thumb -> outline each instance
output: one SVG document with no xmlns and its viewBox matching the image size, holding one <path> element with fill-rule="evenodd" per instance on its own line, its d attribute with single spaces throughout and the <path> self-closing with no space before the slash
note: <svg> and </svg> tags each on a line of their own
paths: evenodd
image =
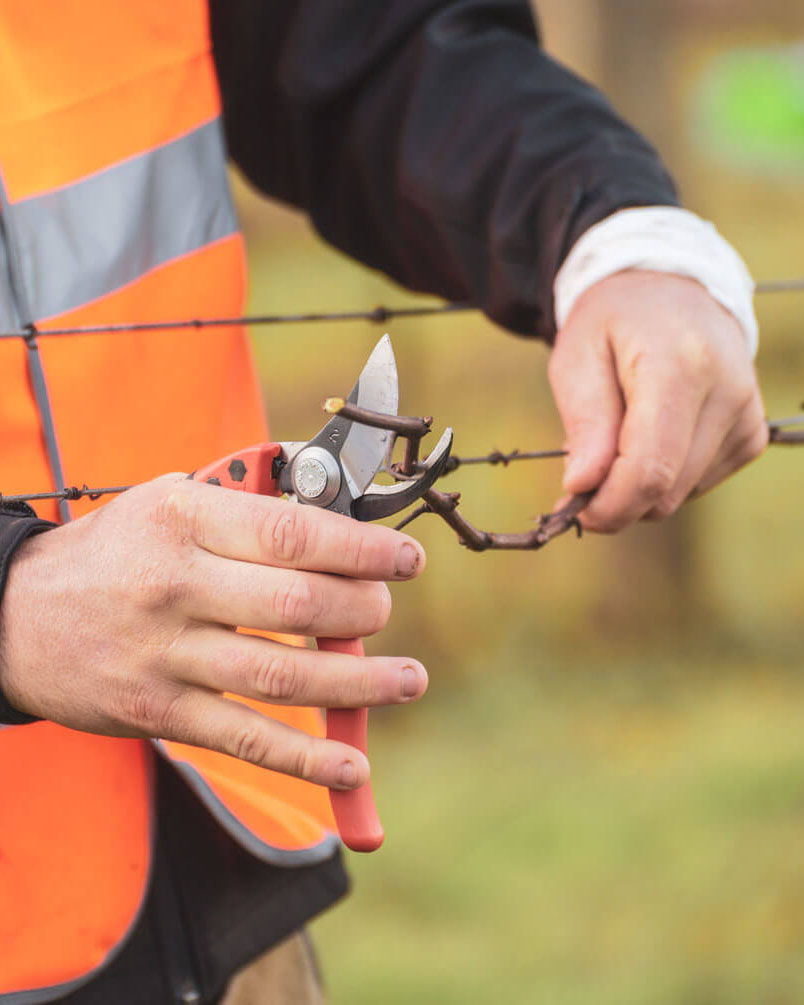
<svg viewBox="0 0 804 1005">
<path fill-rule="evenodd" d="M 568 455 L 563 485 L 566 494 L 576 494 L 596 489 L 603 483 L 617 454 L 620 429 L 624 412 L 624 406 L 614 363 L 604 331 L 590 331 L 589 325 L 567 324 L 558 335 L 549 365 L 549 378 L 555 401 L 565 429 Z"/>
</svg>

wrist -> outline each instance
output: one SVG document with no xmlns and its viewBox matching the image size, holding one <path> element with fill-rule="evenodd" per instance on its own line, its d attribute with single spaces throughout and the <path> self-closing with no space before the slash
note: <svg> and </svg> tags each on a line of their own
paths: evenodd
<svg viewBox="0 0 804 1005">
<path fill-rule="evenodd" d="M 12 504 L 0 502 L 0 604 L 2 604 L 11 564 L 17 552 L 29 538 L 57 526 L 51 522 L 39 519 L 31 508 L 25 504 Z M 4 672 L 2 618 L 0 618 L 0 725 L 21 725 L 39 721 L 39 717 L 21 711 L 13 706 L 3 689 Z"/>
<path fill-rule="evenodd" d="M 556 275 L 554 286 L 556 322 L 559 329 L 563 326 L 576 301 L 595 283 L 616 273 L 631 269 L 641 269 L 683 276 L 696 280 L 736 319 L 742 330 L 751 356 L 755 355 L 758 342 L 758 328 L 752 302 L 754 284 L 749 272 L 739 255 L 712 225 L 688 211 L 673 207 L 656 206 L 620 210 L 592 227 L 579 238 Z"/>
</svg>

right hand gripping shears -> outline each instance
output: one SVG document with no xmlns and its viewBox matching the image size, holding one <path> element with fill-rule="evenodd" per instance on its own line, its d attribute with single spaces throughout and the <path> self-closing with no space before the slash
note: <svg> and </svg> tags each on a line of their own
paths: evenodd
<svg viewBox="0 0 804 1005">
<path fill-rule="evenodd" d="M 387 430 L 365 426 L 337 414 L 308 442 L 265 443 L 240 450 L 193 473 L 192 478 L 236 490 L 275 496 L 283 495 L 300 504 L 318 506 L 363 521 L 383 519 L 407 507 L 424 493 L 444 471 L 452 444 L 452 430 L 448 428 L 415 476 L 386 486 L 372 483 L 387 454 L 392 434 Z M 374 851 L 383 841 L 384 833 L 375 807 L 370 782 L 353 791 L 330 790 L 330 800 L 341 838 L 348 847 L 357 851 Z M 398 375 L 390 339 L 387 334 L 378 342 L 347 400 L 361 408 L 388 415 L 398 414 Z M 366 753 L 367 709 L 328 709 L 327 714 L 327 738 L 345 742 Z M 318 638 L 319 649 L 361 656 L 365 655 L 361 639 Z"/>
</svg>

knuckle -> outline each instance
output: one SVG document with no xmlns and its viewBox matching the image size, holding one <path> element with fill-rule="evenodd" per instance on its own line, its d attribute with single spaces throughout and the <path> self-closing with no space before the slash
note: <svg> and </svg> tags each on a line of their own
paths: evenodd
<svg viewBox="0 0 804 1005">
<path fill-rule="evenodd" d="M 669 493 L 676 481 L 677 473 L 675 464 L 668 457 L 657 455 L 646 460 L 642 465 L 639 477 L 639 487 L 643 496 L 652 499 L 656 499 Z"/>
<path fill-rule="evenodd" d="M 232 754 L 240 760 L 259 765 L 268 765 L 272 763 L 274 754 L 274 745 L 269 738 L 256 726 L 250 726 L 241 727 L 234 735 L 231 747 Z"/>
<path fill-rule="evenodd" d="M 756 459 L 762 454 L 767 446 L 769 438 L 767 426 L 765 424 L 755 429 L 743 440 L 738 449 L 736 454 L 737 462 L 740 466 L 747 464 Z"/>
<path fill-rule="evenodd" d="M 195 494 L 190 490 L 193 483 L 184 480 L 173 482 L 154 499 L 147 513 L 151 525 L 162 535 L 185 542 L 194 537 L 197 527 L 197 508 L 195 504 Z"/>
<path fill-rule="evenodd" d="M 143 610 L 151 612 L 175 606 L 187 597 L 191 591 L 191 585 L 187 571 L 181 564 L 172 566 L 165 563 L 150 563 L 132 571 L 129 591 L 135 605 Z"/>
<path fill-rule="evenodd" d="M 389 690 L 393 693 L 395 677 L 392 673 L 388 673 L 386 667 L 376 659 L 361 660 L 359 664 L 352 664 L 347 671 L 341 673 L 337 680 L 332 703 L 335 707 L 352 708 L 372 707 L 378 704 Z M 394 693 L 392 701 L 396 700 L 398 694 Z M 397 684 L 396 693 L 400 689 Z"/>
<path fill-rule="evenodd" d="M 300 688 L 300 675 L 292 660 L 283 655 L 271 654 L 263 659 L 256 669 L 255 684 L 257 692 L 272 701 L 281 702 L 294 700 L 301 701 Z"/>
<path fill-rule="evenodd" d="M 758 389 L 752 372 L 750 376 L 746 376 L 741 379 L 737 378 L 733 379 L 731 391 L 732 398 L 736 405 L 736 410 L 742 412 L 748 409 L 755 408 L 758 402 Z"/>
<path fill-rule="evenodd" d="M 317 764 L 313 742 L 309 738 L 303 739 L 301 745 L 290 757 L 288 768 L 288 773 L 305 780 L 313 780 L 316 776 L 316 768 Z"/>
<path fill-rule="evenodd" d="M 681 374 L 686 380 L 699 381 L 709 376 L 713 371 L 715 364 L 714 351 L 708 340 L 697 331 L 688 329 L 679 339 L 678 348 L 678 363 Z"/>
<path fill-rule="evenodd" d="M 266 552 L 283 562 L 293 565 L 301 561 L 309 551 L 313 531 L 312 527 L 302 511 L 302 507 L 280 503 L 264 517 L 257 536 Z"/>
<path fill-rule="evenodd" d="M 138 682 L 124 692 L 119 707 L 119 717 L 122 722 L 150 735 L 161 737 L 172 737 L 177 735 L 182 695 L 181 691 L 167 689 L 162 683 L 149 679 Z"/>
<path fill-rule="evenodd" d="M 370 707 L 376 704 L 380 698 L 381 693 L 380 689 L 370 673 L 364 672 L 357 677 L 343 684 L 342 701 L 345 707 Z"/>
<path fill-rule="evenodd" d="M 352 555 L 354 568 L 358 576 L 368 570 L 369 564 L 365 536 L 358 531 L 352 531 L 351 538 L 349 544 Z"/>
<path fill-rule="evenodd" d="M 311 739 L 303 740 L 297 748 L 287 749 L 257 726 L 248 725 L 238 729 L 233 737 L 230 749 L 233 756 L 243 761 L 276 770 L 297 777 L 310 780 L 315 774 L 315 761 Z"/>
<path fill-rule="evenodd" d="M 280 585 L 274 594 L 274 606 L 284 626 L 292 632 L 309 633 L 318 619 L 322 608 L 322 598 L 320 592 L 314 589 L 308 577 L 303 575 L 296 575 Z"/>
<path fill-rule="evenodd" d="M 768 446 L 769 442 L 769 429 L 767 424 L 763 421 L 761 425 L 757 428 L 748 445 L 749 459 L 754 460 L 762 454 Z"/>
<path fill-rule="evenodd" d="M 674 497 L 669 497 L 658 502 L 646 516 L 647 519 L 658 521 L 664 520 L 670 517 L 676 513 L 680 507 L 682 500 L 679 500 Z"/>
</svg>

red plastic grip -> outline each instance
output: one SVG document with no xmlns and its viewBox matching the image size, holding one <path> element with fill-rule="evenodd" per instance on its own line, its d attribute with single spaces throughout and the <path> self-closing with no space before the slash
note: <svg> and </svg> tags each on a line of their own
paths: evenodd
<svg viewBox="0 0 804 1005">
<path fill-rule="evenodd" d="M 384 832 L 375 805 L 370 782 L 366 782 L 363 786 L 353 790 L 345 791 L 330 789 L 330 800 L 339 833 L 345 845 L 353 851 L 370 852 L 380 847 L 384 839 Z M 367 727 L 368 709 L 327 709 L 327 738 L 341 741 L 357 748 L 367 754 Z M 361 639 L 345 639 L 318 638 L 317 643 L 320 650 L 336 652 L 363 657 L 364 653 Z"/>
<path fill-rule="evenodd" d="M 274 474 L 274 462 L 281 452 L 282 448 L 280 443 L 263 443 L 238 451 L 212 463 L 192 473 L 191 478 L 197 481 L 210 483 L 236 490 L 271 496 L 281 495 Z"/>
<path fill-rule="evenodd" d="M 190 476 L 193 480 L 207 482 L 232 489 L 273 496 L 281 495 L 274 474 L 274 462 L 281 452 L 281 445 L 277 443 L 264 443 L 238 451 L 195 472 Z M 371 786 L 368 782 L 358 789 L 348 791 L 330 790 L 330 800 L 339 833 L 345 845 L 354 851 L 369 852 L 378 849 L 384 840 L 384 832 L 375 807 Z M 327 711 L 327 738 L 339 740 L 367 753 L 367 708 L 357 709 L 331 709 Z M 358 639 L 349 640 L 321 638 L 317 640 L 319 649 L 363 657 L 364 653 L 362 641 Z"/>
</svg>

